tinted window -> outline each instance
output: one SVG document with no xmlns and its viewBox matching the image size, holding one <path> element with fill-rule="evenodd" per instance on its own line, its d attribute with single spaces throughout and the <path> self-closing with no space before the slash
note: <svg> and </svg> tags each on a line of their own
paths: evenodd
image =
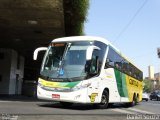
<svg viewBox="0 0 160 120">
<path fill-rule="evenodd" d="M 143 76 L 142 72 L 133 65 L 120 55 L 113 49 L 110 47 L 109 48 L 109 49 L 106 61 L 105 68 L 112 67 L 118 69 L 118 70 L 131 76 L 132 77 L 137 78 L 135 79 L 142 80 L 143 78 Z"/>
<path fill-rule="evenodd" d="M 129 74 L 128 72 L 129 66 L 129 62 L 124 59 L 123 58 L 122 65 L 122 70 L 124 73 Z"/>
<path fill-rule="evenodd" d="M 105 67 L 106 69 L 107 67 L 108 66 L 113 67 L 120 70 L 122 69 L 122 64 L 123 58 L 116 52 L 111 48 L 109 48 L 109 49 L 106 62 Z"/>
<path fill-rule="evenodd" d="M 100 50 L 98 54 L 100 62 L 102 63 L 102 62 L 104 58 L 105 53 L 106 51 L 107 45 L 104 44 L 104 43 L 97 41 L 96 42 L 95 40 L 94 45 L 100 48 Z"/>
</svg>

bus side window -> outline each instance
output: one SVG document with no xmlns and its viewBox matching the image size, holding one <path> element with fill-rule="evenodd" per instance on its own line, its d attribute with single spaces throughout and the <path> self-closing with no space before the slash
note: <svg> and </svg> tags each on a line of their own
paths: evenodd
<svg viewBox="0 0 160 120">
<path fill-rule="evenodd" d="M 98 56 L 93 56 L 92 58 L 90 72 L 91 74 L 95 74 L 98 73 Z"/>
<path fill-rule="evenodd" d="M 119 70 L 121 70 L 122 66 L 122 57 L 114 50 L 110 47 L 108 53 L 108 55 L 106 61 L 105 68 L 106 68 L 110 67 L 115 68 Z"/>
<path fill-rule="evenodd" d="M 115 65 L 114 65 L 116 69 L 120 70 L 121 72 L 122 68 L 122 62 L 123 60 L 121 56 L 116 52 L 114 52 L 114 59 Z"/>
<path fill-rule="evenodd" d="M 105 68 L 114 67 L 114 55 L 115 55 L 113 50 L 110 48 L 109 49 L 106 61 L 105 66 Z"/>
<path fill-rule="evenodd" d="M 132 76 L 132 67 L 130 63 L 129 64 L 129 70 L 128 71 L 130 76 Z"/>
<path fill-rule="evenodd" d="M 114 66 L 114 62 L 112 61 L 108 58 L 106 59 L 105 68 L 112 67 Z"/>
<path fill-rule="evenodd" d="M 122 71 L 127 74 L 128 74 L 128 65 L 129 63 L 124 59 L 123 58 L 122 67 Z"/>
<path fill-rule="evenodd" d="M 90 68 L 89 72 L 91 76 L 93 76 L 99 74 L 101 66 L 101 63 L 99 55 L 99 50 L 94 50 L 93 52 L 92 59 L 90 64 Z"/>
</svg>

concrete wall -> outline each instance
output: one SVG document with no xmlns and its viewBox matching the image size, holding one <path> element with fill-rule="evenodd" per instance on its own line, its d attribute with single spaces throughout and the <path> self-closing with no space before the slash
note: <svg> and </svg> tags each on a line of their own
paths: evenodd
<svg viewBox="0 0 160 120">
<path fill-rule="evenodd" d="M 0 94 L 8 94 L 9 92 L 9 84 L 10 80 L 9 82 L 10 78 L 10 71 L 11 63 L 10 65 L 11 61 L 11 50 L 5 49 L 0 49 L 0 74 L 1 78 L 0 85 Z"/>
<path fill-rule="evenodd" d="M 16 94 L 21 94 L 22 82 L 24 81 L 22 81 L 23 76 L 24 72 L 23 74 L 24 68 L 24 58 L 22 56 L 18 56 L 18 53 L 16 51 L 9 49 L 2 49 L 1 47 L 0 52 L 0 74 L 1 78 L 0 83 L 0 94 L 11 94 L 9 95 Z"/>
</svg>

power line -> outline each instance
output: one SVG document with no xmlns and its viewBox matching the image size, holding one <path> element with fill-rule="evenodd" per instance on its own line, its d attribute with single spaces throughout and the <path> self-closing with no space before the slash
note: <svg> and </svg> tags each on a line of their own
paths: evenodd
<svg viewBox="0 0 160 120">
<path fill-rule="evenodd" d="M 133 16 L 123 29 L 121 31 L 116 38 L 113 43 L 115 43 L 127 29 L 129 26 L 140 12 L 148 1 L 149 0 L 145 0 L 138 10 L 137 10 Z"/>
</svg>

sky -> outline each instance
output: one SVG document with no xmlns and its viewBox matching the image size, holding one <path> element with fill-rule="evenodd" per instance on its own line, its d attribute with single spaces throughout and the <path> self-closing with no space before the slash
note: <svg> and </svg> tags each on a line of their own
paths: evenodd
<svg viewBox="0 0 160 120">
<path fill-rule="evenodd" d="M 97 36 L 105 38 L 109 41 L 134 63 L 134 64 L 142 70 L 144 74 L 144 78 L 148 76 L 148 66 L 150 65 L 154 66 L 155 73 L 160 72 L 160 60 L 157 55 L 157 48 L 160 47 L 160 0 L 90 0 L 90 4 L 88 12 L 87 20 L 85 24 L 85 34 L 91 36 Z"/>
</svg>

